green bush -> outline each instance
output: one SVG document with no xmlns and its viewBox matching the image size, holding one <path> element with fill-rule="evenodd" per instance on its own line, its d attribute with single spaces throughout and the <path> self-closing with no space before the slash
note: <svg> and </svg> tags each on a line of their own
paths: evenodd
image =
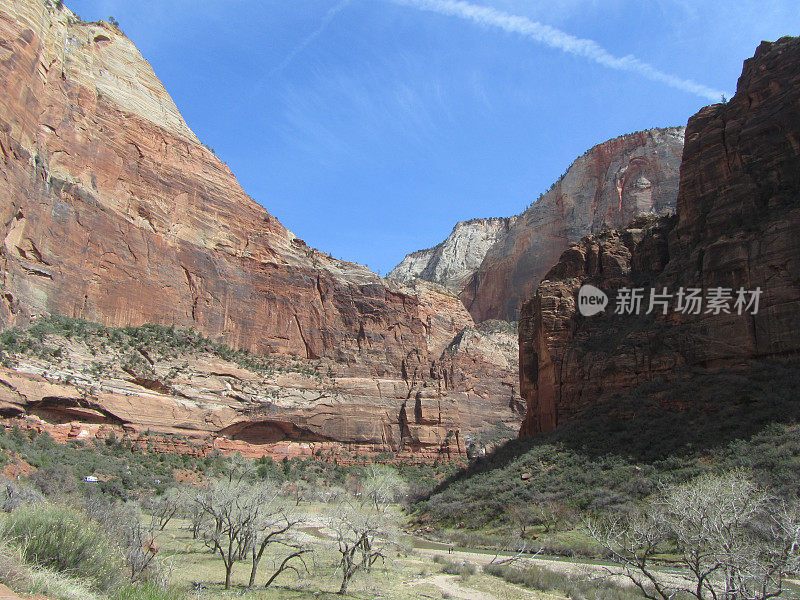
<svg viewBox="0 0 800 600">
<path fill-rule="evenodd" d="M 11 512 L 17 508 L 24 505 L 30 505 L 44 502 L 45 499 L 40 492 L 20 484 L 13 480 L 2 477 L 0 477 L 0 510 L 7 512 Z"/>
<path fill-rule="evenodd" d="M 127 360 L 139 363 L 144 359 L 140 351 L 166 356 L 176 356 L 183 353 L 205 352 L 236 363 L 243 367 L 267 375 L 277 369 L 302 372 L 313 376 L 314 370 L 306 364 L 283 361 L 280 365 L 272 358 L 240 350 L 234 350 L 222 343 L 209 339 L 194 331 L 153 324 L 120 328 L 108 327 L 81 319 L 57 315 L 53 315 L 37 321 L 26 329 L 10 329 L 0 332 L 0 362 L 10 364 L 15 355 L 35 355 L 41 358 L 62 358 L 63 350 L 57 338 L 48 340 L 48 336 L 56 336 L 89 344 L 89 352 L 94 353 L 96 345 L 105 350 L 109 346 L 126 355 Z"/>
<path fill-rule="evenodd" d="M 3 537 L 21 549 L 26 562 L 85 580 L 97 589 L 108 590 L 118 583 L 123 565 L 121 557 L 101 534 L 97 525 L 75 510 L 64 506 L 40 504 L 36 506 L 22 506 L 9 515 L 3 529 Z"/>
<path fill-rule="evenodd" d="M 31 585 L 31 580 L 28 568 L 24 565 L 24 561 L 20 550 L 0 541 L 0 582 L 15 590 L 27 589 Z"/>
<path fill-rule="evenodd" d="M 742 370 L 699 371 L 684 381 L 668 383 L 658 381 L 640 385 L 623 398 L 596 406 L 579 420 L 568 422 L 551 432 L 522 440 L 513 440 L 448 477 L 426 495 L 413 498 L 417 521 L 426 527 L 456 530 L 452 541 L 473 546 L 503 546 L 513 533 L 537 542 L 527 547 L 544 548 L 547 553 L 595 555 L 597 549 L 576 535 L 566 536 L 574 526 L 574 519 L 548 528 L 530 519 L 523 534 L 508 513 L 512 507 L 556 504 L 579 517 L 612 512 L 627 513 L 661 486 L 683 482 L 707 472 L 720 472 L 739 467 L 747 468 L 760 485 L 775 490 L 781 497 L 795 497 L 800 491 L 800 396 L 795 392 L 800 384 L 800 360 L 794 358 L 783 361 L 763 361 Z"/>
<path fill-rule="evenodd" d="M 447 560 L 437 555 L 434 559 L 435 563 L 437 558 L 441 558 L 442 570 L 443 573 L 460 576 L 461 579 L 465 580 L 476 573 L 477 569 L 474 564 L 464 561 L 460 562 Z"/>
<path fill-rule="evenodd" d="M 99 600 L 97 596 L 81 582 L 61 574 L 42 568 L 36 568 L 26 564 L 20 549 L 9 545 L 5 542 L 0 541 L 0 583 L 7 585 L 11 589 L 21 593 L 40 595 L 63 600 Z"/>
</svg>

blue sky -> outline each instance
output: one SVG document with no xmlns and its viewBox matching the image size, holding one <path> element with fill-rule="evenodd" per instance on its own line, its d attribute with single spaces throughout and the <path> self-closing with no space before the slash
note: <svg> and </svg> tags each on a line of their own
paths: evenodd
<svg viewBox="0 0 800 600">
<path fill-rule="evenodd" d="M 762 40 L 800 33 L 800 14 L 795 1 L 641 0 L 268 0 L 159 0 L 67 0 L 67 5 L 87 21 L 114 17 L 154 67 L 193 131 L 228 164 L 246 191 L 306 242 L 339 258 L 360 262 L 385 275 L 408 252 L 439 243 L 459 219 L 518 214 L 590 146 L 625 133 L 653 127 L 685 124 L 688 117 L 722 93 L 731 96 L 744 61 Z"/>
</svg>

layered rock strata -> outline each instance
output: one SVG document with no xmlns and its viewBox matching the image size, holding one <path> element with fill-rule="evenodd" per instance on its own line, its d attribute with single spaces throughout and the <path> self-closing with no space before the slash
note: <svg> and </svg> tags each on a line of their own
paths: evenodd
<svg viewBox="0 0 800 600">
<path fill-rule="evenodd" d="M 364 381 L 343 394 L 342 407 L 327 412 L 330 420 L 340 419 L 338 440 L 382 444 L 382 427 L 393 428 L 393 438 L 429 452 L 464 452 L 457 440 L 471 427 L 462 416 L 461 403 L 479 402 L 486 406 L 485 422 L 513 419 L 505 386 L 498 384 L 491 395 L 475 398 L 469 390 L 449 388 L 440 380 L 442 354 L 472 319 L 452 293 L 432 285 L 407 286 L 386 282 L 363 266 L 335 260 L 305 244 L 244 193 L 229 169 L 196 139 L 146 60 L 116 26 L 103 23 L 84 23 L 58 2 L 0 0 L 0 325 L 22 326 L 46 314 L 62 314 L 112 326 L 156 323 L 194 329 L 234 348 L 330 363 L 324 375 L 342 381 Z M 399 416 L 402 403 L 426 386 L 437 390 L 435 397 L 448 405 L 447 420 L 403 433 Z M 360 419 L 375 421 L 375 432 L 366 434 L 358 424 L 351 439 L 344 424 L 351 422 L 347 398 L 364 407 Z M 491 372 L 492 379 L 508 378 L 508 372 Z M 382 380 L 392 391 L 384 396 Z M 219 431 L 216 422 L 206 430 Z"/>
<path fill-rule="evenodd" d="M 664 215 L 674 211 L 677 195 L 679 170 L 683 148 L 684 132 L 682 127 L 643 131 L 613 139 L 596 146 L 577 159 L 551 189 L 525 211 L 487 253 L 481 265 L 459 295 L 475 320 L 498 319 L 518 320 L 521 303 L 534 292 L 538 283 L 570 243 L 578 241 L 587 234 L 599 232 L 606 228 L 624 226 L 636 217 L 646 215 Z"/>
<path fill-rule="evenodd" d="M 386 277 L 392 280 L 409 283 L 417 279 L 438 283 L 457 293 L 461 292 L 465 284 L 474 274 L 480 266 L 490 248 L 507 232 L 514 222 L 513 218 L 490 218 L 473 220 L 457 223 L 450 234 L 443 242 L 431 248 L 410 253 Z"/>
<path fill-rule="evenodd" d="M 568 245 L 591 233 L 598 233 L 604 229 L 624 226 L 636 217 L 665 215 L 675 211 L 684 135 L 683 126 L 637 132 L 610 140 L 595 146 L 575 161 L 558 181 L 523 213 L 508 219 L 478 220 L 458 224 L 446 240 L 434 248 L 409 254 L 389 275 L 402 282 L 417 278 L 443 283 L 457 293 L 477 322 L 491 319 L 518 320 L 520 303 L 531 295 L 539 281 L 556 262 Z"/>
<path fill-rule="evenodd" d="M 764 42 L 744 65 L 735 96 L 728 103 L 708 106 L 692 117 L 687 125 L 676 217 L 653 223 L 636 223 L 628 229 L 590 236 L 571 246 L 539 285 L 534 297 L 524 304 L 520 324 L 520 386 L 528 408 L 521 435 L 547 431 L 602 402 L 611 402 L 635 386 L 651 381 L 692 381 L 704 372 L 731 369 L 798 354 L 800 339 L 800 163 L 800 38 L 783 38 L 774 43 Z M 649 315 L 614 314 L 623 287 L 644 289 L 643 314 L 650 289 L 673 294 L 666 315 L 660 305 Z M 576 307 L 578 290 L 585 282 L 609 292 L 611 302 L 603 314 L 584 318 Z M 699 288 L 705 303 L 698 314 L 676 310 L 680 289 Z M 736 307 L 737 290 L 760 291 L 758 307 Z M 718 311 L 707 300 L 720 288 L 732 298 Z"/>
</svg>

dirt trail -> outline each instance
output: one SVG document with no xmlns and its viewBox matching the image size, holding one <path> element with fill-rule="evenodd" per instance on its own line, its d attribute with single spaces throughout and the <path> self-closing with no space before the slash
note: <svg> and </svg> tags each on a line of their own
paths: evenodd
<svg viewBox="0 0 800 600">
<path fill-rule="evenodd" d="M 449 597 L 459 600 L 500 600 L 499 598 L 489 593 L 466 587 L 459 585 L 456 575 L 439 574 L 435 574 L 424 579 L 415 581 L 414 586 L 427 584 L 432 585 L 438 588 Z M 531 593 L 528 598 L 538 600 L 542 596 Z"/>
<path fill-rule="evenodd" d="M 0 600 L 21 600 L 20 596 L 17 595 L 4 585 L 0 584 Z"/>
<path fill-rule="evenodd" d="M 518 559 L 517 564 L 539 565 L 561 573 L 573 575 L 607 575 L 610 569 L 620 573 L 620 569 L 606 566 L 540 558 L 530 558 L 526 557 Z M 459 550 L 455 550 L 451 553 L 435 549 L 424 549 L 418 548 L 414 550 L 420 554 L 433 557 L 438 555 L 452 561 L 465 561 L 482 566 L 489 564 L 494 559 L 494 555 L 486 553 L 476 553 Z"/>
<path fill-rule="evenodd" d="M 630 581 L 624 574 L 624 570 L 620 567 L 616 566 L 540 558 L 524 557 L 516 561 L 517 566 L 540 566 L 556 572 L 568 575 L 590 579 L 601 579 L 610 580 L 618 584 L 627 586 L 632 585 Z M 494 555 L 456 550 L 450 553 L 436 549 L 428 549 L 416 548 L 415 552 L 432 558 L 438 555 L 455 562 L 464 561 L 483 567 L 493 561 Z M 676 584 L 685 580 L 678 573 L 659 571 L 659 578 L 666 582 Z"/>
</svg>

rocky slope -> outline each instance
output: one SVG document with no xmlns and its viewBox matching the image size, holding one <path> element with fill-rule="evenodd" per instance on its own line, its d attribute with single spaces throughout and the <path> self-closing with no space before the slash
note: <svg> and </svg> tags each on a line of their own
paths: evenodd
<svg viewBox="0 0 800 600">
<path fill-rule="evenodd" d="M 388 274 L 387 279 L 408 283 L 420 279 L 443 285 L 455 293 L 459 293 L 465 284 L 477 271 L 490 248 L 505 234 L 513 223 L 513 218 L 487 218 L 457 223 L 448 237 L 435 247 L 410 253 Z"/>
<path fill-rule="evenodd" d="M 590 236 L 571 246 L 540 284 L 534 297 L 524 304 L 520 324 L 520 376 L 527 409 L 522 435 L 547 431 L 603 402 L 617 403 L 622 395 L 640 392 L 676 409 L 716 392 L 699 388 L 707 374 L 728 373 L 730 386 L 739 389 L 736 377 L 758 372 L 760 362 L 796 356 L 800 346 L 800 191 L 800 38 L 785 38 L 773 43 L 764 42 L 744 65 L 735 96 L 726 104 L 709 105 L 688 121 L 676 217 L 648 223 L 642 221 L 625 230 Z M 705 301 L 698 315 L 676 311 L 678 299 L 674 295 L 665 315 L 660 306 L 650 315 L 613 314 L 622 288 L 643 287 L 647 306 L 650 288 L 675 294 L 682 288 L 701 288 Z M 611 299 L 605 313 L 583 318 L 576 309 L 576 295 L 582 284 L 588 282 L 608 292 Z M 757 312 L 735 308 L 737 289 L 762 291 Z M 712 310 L 706 299 L 719 287 L 730 289 L 733 297 L 727 304 L 729 312 Z M 689 390 L 679 399 L 667 393 L 677 381 Z M 748 408 L 748 397 L 738 398 L 739 408 Z"/>
<path fill-rule="evenodd" d="M 227 167 L 197 141 L 152 69 L 121 31 L 108 23 L 82 23 L 68 9 L 42 0 L 0 0 L 0 283 L 0 325 L 21 326 L 45 315 L 62 314 L 112 326 L 154 323 L 190 328 L 235 348 L 326 362 L 325 377 L 358 381 L 341 395 L 364 407 L 363 417 L 393 430 L 393 436 L 424 452 L 464 452 L 459 435 L 471 427 L 461 416 L 461 402 L 485 405 L 485 422 L 514 420 L 505 384 L 497 383 L 490 395 L 475 397 L 469 388 L 450 388 L 443 375 L 449 358 L 443 354 L 456 336 L 474 323 L 454 295 L 442 288 L 422 284 L 412 287 L 386 282 L 364 267 L 336 260 L 306 245 L 245 194 Z M 451 406 L 448 424 L 419 423 L 419 435 L 402 433 L 401 407 L 421 391 Z M 347 414 L 320 408 L 339 420 L 337 439 L 347 439 Z M 514 377 L 503 370 L 482 374 L 498 382 Z M 371 434 L 357 440 L 381 445 L 385 438 Z M 383 381 L 394 391 L 383 394 Z"/>
<path fill-rule="evenodd" d="M 325 359 L 306 360 L 235 353 L 187 331 L 155 327 L 112 329 L 82 321 L 59 318 L 41 321 L 29 330 L 7 332 L 2 340 L 0 376 L 0 415 L 6 422 L 49 433 L 58 440 L 114 435 L 138 439 L 160 436 L 161 447 L 203 454 L 214 448 L 251 455 L 292 456 L 313 454 L 341 458 L 391 452 L 404 459 L 460 457 L 478 440 L 486 441 L 481 433 L 498 433 L 497 422 L 486 430 L 486 406 L 479 394 L 497 392 L 485 387 L 466 393 L 441 394 L 445 379 L 460 378 L 460 362 L 469 361 L 470 373 L 491 369 L 507 371 L 503 400 L 507 406 L 512 398 L 515 358 L 497 350 L 505 340 L 490 340 L 492 333 L 466 329 L 447 351 L 441 366 L 442 388 L 409 385 L 401 380 L 331 375 L 336 365 Z M 471 347 L 460 347 L 462 338 L 469 338 Z M 520 415 L 523 407 L 517 402 L 513 413 Z M 474 388 L 481 384 L 453 381 Z"/>
</svg>

